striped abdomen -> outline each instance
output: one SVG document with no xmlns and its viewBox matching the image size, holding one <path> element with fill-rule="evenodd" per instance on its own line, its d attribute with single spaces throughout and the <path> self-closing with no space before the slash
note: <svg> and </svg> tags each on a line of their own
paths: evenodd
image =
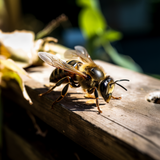
<svg viewBox="0 0 160 160">
<path fill-rule="evenodd" d="M 64 70 L 57 68 L 54 70 L 53 71 L 50 76 L 50 82 L 56 83 L 57 82 L 62 78 L 68 76 L 70 76 L 73 80 L 77 81 L 76 76 L 76 75 Z M 79 69 L 79 68 L 82 64 L 82 62 L 75 60 L 71 60 L 66 62 L 74 67 L 74 68 Z M 65 81 L 64 83 L 66 83 Z"/>
</svg>

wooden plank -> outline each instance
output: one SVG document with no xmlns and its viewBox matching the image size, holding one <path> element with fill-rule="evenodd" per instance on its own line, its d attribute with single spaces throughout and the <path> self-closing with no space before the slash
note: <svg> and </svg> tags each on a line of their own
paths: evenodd
<svg viewBox="0 0 160 160">
<path fill-rule="evenodd" d="M 160 81 L 145 75 L 122 68 L 100 61 L 96 61 L 96 63 L 102 66 L 106 70 L 107 74 L 112 76 L 115 80 L 125 78 L 130 80 L 130 82 L 121 82 L 128 90 L 127 92 L 117 86 L 116 86 L 113 96 L 122 96 L 122 100 L 111 100 L 109 104 L 106 104 L 100 97 L 100 107 L 103 112 L 102 114 L 98 114 L 97 109 L 94 105 L 90 105 L 86 104 L 87 99 L 84 98 L 84 93 L 80 88 L 76 89 L 71 88 L 65 98 L 60 102 L 56 104 L 53 110 L 49 109 L 52 103 L 60 94 L 62 87 L 60 87 L 50 94 L 43 97 L 38 97 L 38 94 L 47 90 L 42 86 L 47 82 L 53 67 L 39 67 L 30 69 L 30 75 L 36 80 L 26 79 L 25 83 L 28 92 L 34 104 L 31 106 L 23 99 L 18 91 L 15 91 L 13 98 L 13 92 L 7 92 L 3 91 L 4 94 L 18 103 L 30 111 L 51 126 L 102 159 L 107 159 L 105 158 L 126 160 L 138 159 L 160 159 L 160 108 L 160 104 L 150 103 L 146 100 L 146 95 L 152 92 L 160 91 Z"/>
<path fill-rule="evenodd" d="M 41 153 L 37 151 L 34 147 L 19 136 L 7 127 L 5 125 L 4 129 L 6 146 L 7 146 L 7 155 L 13 160 L 21 159 L 26 160 L 49 160 L 49 158 L 44 157 Z"/>
<path fill-rule="evenodd" d="M 33 116 L 30 112 L 26 112 L 25 109 L 19 106 L 12 101 L 8 101 L 4 96 L 3 102 L 4 106 L 4 119 L 5 125 L 3 125 L 3 144 L 5 144 L 5 147 L 3 147 L 3 159 L 7 159 L 7 156 L 8 158 L 18 160 L 16 159 L 30 160 L 34 159 L 35 160 L 46 159 L 50 160 L 59 159 L 93 159 L 98 160 L 98 158 L 75 143 L 45 123 L 35 116 Z M 40 129 L 40 130 L 35 129 L 35 126 Z M 33 120 L 34 118 L 34 121 L 30 121 Z"/>
</svg>

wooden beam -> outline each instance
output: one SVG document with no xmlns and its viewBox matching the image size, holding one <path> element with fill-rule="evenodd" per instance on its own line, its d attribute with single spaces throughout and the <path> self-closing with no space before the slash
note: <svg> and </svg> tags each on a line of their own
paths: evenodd
<svg viewBox="0 0 160 160">
<path fill-rule="evenodd" d="M 120 87 L 116 86 L 113 96 L 122 96 L 122 100 L 112 100 L 106 104 L 101 97 L 100 100 L 100 107 L 102 111 L 102 114 L 98 114 L 97 109 L 94 104 L 86 104 L 87 100 L 84 97 L 83 91 L 79 88 L 78 89 L 70 88 L 66 97 L 60 102 L 55 105 L 53 110 L 51 110 L 51 104 L 61 93 L 62 87 L 57 88 L 55 91 L 43 97 L 38 97 L 38 94 L 47 90 L 43 85 L 50 81 L 48 79 L 54 67 L 39 67 L 31 68 L 28 72 L 33 79 L 26 79 L 25 84 L 28 92 L 34 104 L 30 106 L 27 101 L 22 98 L 21 92 L 16 89 L 11 91 L 3 90 L 3 94 L 9 98 L 15 101 L 23 107 L 30 111 L 35 115 L 54 128 L 94 154 L 101 159 L 119 159 L 123 160 L 144 159 L 160 159 L 160 104 L 150 103 L 146 100 L 147 95 L 152 92 L 160 92 L 160 81 L 151 77 L 138 73 L 100 61 L 94 61 L 100 65 L 105 69 L 106 73 L 115 79 L 129 79 L 131 82 L 121 82 L 128 90 L 127 92 Z"/>
<path fill-rule="evenodd" d="M 7 153 L 8 157 L 9 157 L 13 160 L 21 159 L 26 160 L 39 160 L 41 159 L 45 160 L 49 160 L 48 156 L 47 158 L 42 155 L 41 154 L 41 153 L 36 150 L 32 145 L 28 143 L 21 137 L 15 133 L 7 127 L 6 126 L 2 129 L 4 129 L 5 137 L 5 142 L 6 142 L 5 146 L 7 146 Z"/>
</svg>

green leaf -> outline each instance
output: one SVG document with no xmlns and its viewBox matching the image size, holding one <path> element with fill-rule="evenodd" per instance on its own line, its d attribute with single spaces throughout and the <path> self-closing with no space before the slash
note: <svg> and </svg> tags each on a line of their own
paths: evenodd
<svg viewBox="0 0 160 160">
<path fill-rule="evenodd" d="M 79 6 L 83 6 L 92 7 L 92 0 L 86 0 L 88 1 L 84 0 L 77 0 L 77 5 Z"/>
<path fill-rule="evenodd" d="M 111 42 L 119 40 L 122 38 L 122 33 L 118 32 L 119 31 L 111 30 L 112 29 L 109 30 L 104 32 L 102 35 L 95 37 L 94 41 L 94 45 L 98 47 L 107 42 Z"/>
<path fill-rule="evenodd" d="M 99 6 L 99 2 L 96 0 L 77 0 L 77 5 L 85 7 L 96 8 L 100 7 Z"/>
<path fill-rule="evenodd" d="M 88 8 L 85 8 L 80 12 L 79 17 L 79 23 L 80 27 L 82 30 L 82 31 L 86 37 L 87 38 L 89 39 L 90 38 L 96 35 L 101 35 L 104 31 L 106 27 L 106 22 L 103 16 L 99 10 L 90 8 L 86 7 Z"/>
<path fill-rule="evenodd" d="M 111 42 L 119 40 L 122 38 L 122 33 L 119 32 L 111 29 L 107 31 L 102 35 L 102 36 L 104 40 L 107 40 Z"/>
</svg>

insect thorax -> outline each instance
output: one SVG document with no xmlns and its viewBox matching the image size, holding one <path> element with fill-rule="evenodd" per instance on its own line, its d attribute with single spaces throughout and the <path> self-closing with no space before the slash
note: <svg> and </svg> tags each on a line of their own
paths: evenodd
<svg viewBox="0 0 160 160">
<path fill-rule="evenodd" d="M 80 68 L 80 71 L 84 73 L 89 77 L 91 77 L 87 79 L 83 77 L 78 76 L 78 80 L 80 84 L 83 87 L 81 88 L 87 89 L 94 88 L 92 87 L 97 87 L 97 86 L 101 80 L 103 80 L 105 76 L 105 74 L 102 68 L 101 68 L 95 64 L 94 63 L 89 64 L 85 63 L 87 64 L 83 64 Z"/>
</svg>

